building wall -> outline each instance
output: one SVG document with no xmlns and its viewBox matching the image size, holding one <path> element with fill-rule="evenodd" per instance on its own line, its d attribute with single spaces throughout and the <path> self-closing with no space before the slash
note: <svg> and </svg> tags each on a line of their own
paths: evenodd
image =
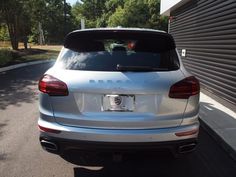
<svg viewBox="0 0 236 177">
<path fill-rule="evenodd" d="M 188 70 L 199 78 L 203 87 L 204 88 L 236 106 L 236 0 L 192 0 L 174 11 L 170 13 L 173 18 L 170 24 L 170 32 L 175 39 L 178 50 L 181 56 L 182 49 L 186 49 L 186 56 L 182 57 L 184 65 Z"/>
</svg>

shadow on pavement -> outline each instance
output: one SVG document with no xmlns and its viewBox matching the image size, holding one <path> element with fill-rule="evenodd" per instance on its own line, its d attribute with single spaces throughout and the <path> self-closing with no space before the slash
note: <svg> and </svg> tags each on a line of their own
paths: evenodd
<svg viewBox="0 0 236 177">
<path fill-rule="evenodd" d="M 0 138 L 1 138 L 2 135 L 3 134 L 3 130 L 2 129 L 7 125 L 6 123 L 0 123 Z M 6 160 L 6 156 L 7 156 L 7 154 L 1 152 L 1 149 L 0 149 L 0 161 Z M 0 140 L 2 140 L 0 139 Z M 1 141 L 0 142 L 1 142 Z"/>
<path fill-rule="evenodd" d="M 5 72 L 0 73 L 0 83 L 1 81 L 0 90 L 0 110 L 3 110 L 7 108 L 7 106 L 11 105 L 20 106 L 22 102 L 29 103 L 31 103 L 38 99 L 38 95 L 37 84 L 40 77 L 50 66 L 50 64 L 46 63 L 48 64 L 42 64 L 30 66 L 25 67 Z"/>
<path fill-rule="evenodd" d="M 4 127 L 8 124 L 5 123 L 0 123 L 0 138 L 3 132 L 2 130 L 3 128 Z"/>
<path fill-rule="evenodd" d="M 173 158 L 170 154 L 161 154 L 143 153 L 131 154 L 124 158 L 122 162 L 114 162 L 108 158 L 102 158 L 98 159 L 98 166 L 89 166 L 89 164 L 86 166 L 79 166 L 74 169 L 74 177 L 92 177 L 96 176 L 101 177 L 152 177 L 156 176 L 165 177 L 197 177 L 201 176 L 212 177 L 231 177 L 235 176 L 236 172 L 236 162 L 231 159 L 206 132 L 202 129 L 200 130 L 199 145 L 195 153 L 193 153 L 181 158 L 177 159 Z M 103 164 L 99 163 L 103 160 Z M 85 165 L 82 162 L 81 165 Z"/>
<path fill-rule="evenodd" d="M 169 156 L 164 156 L 160 154 L 134 154 L 127 157 L 121 162 L 117 162 L 117 163 L 110 161 L 110 163 L 106 162 L 104 166 L 100 169 L 99 168 L 95 169 L 90 167 L 82 167 L 74 168 L 74 177 L 89 177 L 96 176 L 107 177 L 111 176 L 118 177 L 152 177 L 156 176 L 167 177 L 172 176 L 179 177 L 192 176 L 190 177 L 197 176 L 203 176 L 204 173 L 198 172 L 198 175 L 195 175 L 196 172 L 191 168 L 191 163 L 188 163 L 189 159 L 193 158 L 194 155 L 190 155 L 182 159 L 175 159 Z"/>
<path fill-rule="evenodd" d="M 0 161 L 6 160 L 7 159 L 6 155 L 7 156 L 4 152 L 3 154 L 0 154 Z"/>
</svg>

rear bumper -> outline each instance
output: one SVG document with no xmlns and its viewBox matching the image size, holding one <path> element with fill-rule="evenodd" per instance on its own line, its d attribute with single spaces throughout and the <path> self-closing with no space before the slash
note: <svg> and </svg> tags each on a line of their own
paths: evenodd
<svg viewBox="0 0 236 177">
<path fill-rule="evenodd" d="M 57 147 L 56 150 L 48 151 L 58 154 L 63 154 L 64 151 L 70 149 L 76 149 L 90 151 L 104 151 L 128 150 L 132 150 L 154 149 L 165 148 L 170 149 L 175 151 L 175 149 L 183 145 L 194 143 L 196 144 L 196 140 L 198 136 L 198 131 L 193 134 L 181 136 L 177 136 L 176 133 L 186 132 L 190 132 L 199 129 L 199 121 L 193 124 L 176 127 L 156 129 L 134 130 L 93 129 L 64 126 L 53 122 L 48 122 L 42 119 L 39 119 L 38 124 L 42 127 L 61 131 L 56 133 L 43 131 L 41 129 L 40 136 L 40 142 L 42 140 L 54 143 Z"/>
<path fill-rule="evenodd" d="M 39 126 L 51 129 L 60 131 L 60 133 L 53 133 L 41 131 L 41 135 L 46 137 L 66 139 L 70 140 L 87 141 L 95 142 L 128 143 L 132 143 L 163 142 L 183 140 L 188 139 L 197 138 L 199 132 L 195 132 L 194 134 L 183 136 L 176 136 L 176 133 L 186 132 L 199 129 L 199 122 L 195 122 L 194 124 L 175 127 L 166 128 L 150 129 L 124 129 L 120 130 L 114 129 L 104 129 L 88 128 L 84 128 L 65 126 L 59 124 L 55 122 L 49 122 L 44 120 L 40 118 L 38 121 Z"/>
</svg>

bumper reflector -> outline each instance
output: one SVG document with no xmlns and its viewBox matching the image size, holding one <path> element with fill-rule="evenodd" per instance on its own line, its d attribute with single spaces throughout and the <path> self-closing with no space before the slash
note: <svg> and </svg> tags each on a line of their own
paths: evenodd
<svg viewBox="0 0 236 177">
<path fill-rule="evenodd" d="M 38 126 L 40 131 L 52 133 L 56 133 L 57 134 L 61 133 L 61 131 L 48 128 L 43 127 L 39 125 Z"/>
<path fill-rule="evenodd" d="M 175 135 L 179 137 L 192 135 L 198 133 L 199 131 L 199 129 L 195 129 L 193 130 L 182 132 L 175 133 Z"/>
</svg>

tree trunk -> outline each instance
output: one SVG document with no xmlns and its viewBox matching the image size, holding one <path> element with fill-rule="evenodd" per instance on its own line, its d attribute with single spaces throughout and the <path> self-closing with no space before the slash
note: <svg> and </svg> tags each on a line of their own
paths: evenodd
<svg viewBox="0 0 236 177">
<path fill-rule="evenodd" d="M 18 50 L 18 39 L 16 38 L 18 38 L 15 32 L 15 28 L 14 24 L 8 24 L 8 29 L 11 42 L 12 48 L 14 50 Z"/>
<path fill-rule="evenodd" d="M 18 41 L 15 36 L 14 36 L 12 40 L 11 41 L 12 46 L 13 50 L 18 50 Z"/>
<path fill-rule="evenodd" d="M 6 15 L 5 13 L 6 17 L 6 25 L 7 23 L 10 38 L 13 51 L 14 50 L 18 50 L 18 33 L 17 26 L 18 20 L 16 15 L 14 15 L 14 19 L 13 21 L 9 19 L 12 19 L 12 17 L 11 17 L 13 14 L 10 13 L 8 9 L 6 9 L 5 11 Z"/>
<path fill-rule="evenodd" d="M 26 35 L 24 38 L 24 47 L 26 51 L 28 48 L 27 44 L 28 42 L 28 37 Z"/>
</svg>

